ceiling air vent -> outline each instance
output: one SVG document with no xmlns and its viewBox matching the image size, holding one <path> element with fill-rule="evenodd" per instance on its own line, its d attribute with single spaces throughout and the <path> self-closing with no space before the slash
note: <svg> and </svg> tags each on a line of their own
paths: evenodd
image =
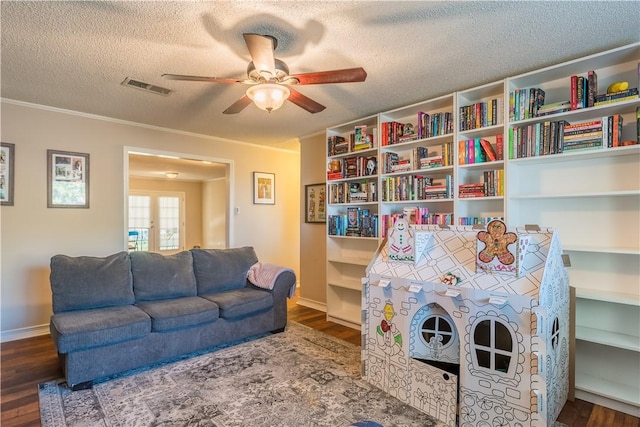
<svg viewBox="0 0 640 427">
<path fill-rule="evenodd" d="M 170 89 L 154 85 L 137 80 L 131 79 L 127 77 L 122 83 L 122 85 L 154 93 L 166 96 L 171 94 L 173 91 Z"/>
</svg>

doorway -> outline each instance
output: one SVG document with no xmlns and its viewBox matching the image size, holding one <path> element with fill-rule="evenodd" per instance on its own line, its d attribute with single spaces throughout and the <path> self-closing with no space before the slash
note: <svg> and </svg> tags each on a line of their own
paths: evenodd
<svg viewBox="0 0 640 427">
<path fill-rule="evenodd" d="M 185 194 L 180 192 L 146 191 L 132 190 L 129 195 L 129 202 L 128 251 L 147 251 L 156 252 L 168 255 L 173 254 L 185 249 Z"/>
<path fill-rule="evenodd" d="M 233 164 L 231 160 L 129 147 L 124 147 L 125 177 L 125 221 L 126 251 L 147 251 L 169 254 L 196 247 L 209 248 L 221 248 L 232 247 L 232 212 Z"/>
</svg>

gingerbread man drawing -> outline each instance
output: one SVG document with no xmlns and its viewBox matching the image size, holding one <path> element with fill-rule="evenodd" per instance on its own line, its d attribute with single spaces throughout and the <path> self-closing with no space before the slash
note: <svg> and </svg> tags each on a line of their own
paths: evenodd
<svg viewBox="0 0 640 427">
<path fill-rule="evenodd" d="M 496 257 L 503 265 L 510 265 L 515 261 L 515 257 L 508 249 L 508 245 L 517 241 L 517 237 L 516 233 L 506 232 L 506 226 L 503 221 L 493 220 L 487 226 L 487 231 L 480 231 L 477 236 L 478 240 L 485 243 L 485 248 L 479 253 L 478 257 L 482 262 L 489 263 Z"/>
</svg>

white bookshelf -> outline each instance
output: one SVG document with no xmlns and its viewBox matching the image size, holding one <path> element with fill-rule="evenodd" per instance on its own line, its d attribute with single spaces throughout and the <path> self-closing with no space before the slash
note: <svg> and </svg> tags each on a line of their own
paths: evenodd
<svg viewBox="0 0 640 427">
<path fill-rule="evenodd" d="M 507 160 L 509 186 L 506 198 L 506 215 L 510 224 L 535 224 L 552 226 L 557 230 L 565 252 L 570 258 L 570 283 L 576 290 L 576 346 L 575 359 L 576 397 L 634 415 L 640 416 L 640 233 L 640 145 L 611 148 L 603 147 L 597 149 Z M 545 104 L 569 99 L 571 75 L 587 75 L 588 70 L 595 70 L 598 77 L 598 93 L 603 93 L 612 81 L 628 80 L 631 87 L 638 87 L 640 56 L 640 44 L 635 44 L 506 79 L 505 97 L 516 88 L 539 87 L 546 92 Z M 565 120 L 571 123 L 579 123 L 619 113 L 623 118 L 622 140 L 637 140 L 635 111 L 640 105 L 640 99 L 558 113 L 550 116 L 509 122 L 507 129 L 536 123 L 546 120 Z"/>
<path fill-rule="evenodd" d="M 576 288 L 576 333 L 575 372 L 577 397 L 640 417 L 640 238 L 640 145 L 596 149 L 522 158 L 509 158 L 509 135 L 513 128 L 537 124 L 549 119 L 578 123 L 616 114 L 623 116 L 622 140 L 637 140 L 636 109 L 640 107 L 640 98 L 523 120 L 509 119 L 509 93 L 515 89 L 537 87 L 545 90 L 545 104 L 568 100 L 571 75 L 586 75 L 589 70 L 597 71 L 600 95 L 611 82 L 625 80 L 633 87 L 638 87 L 640 71 L 640 42 L 615 49 L 406 106 L 327 129 L 327 136 L 349 134 L 358 124 L 376 128 L 376 147 L 370 152 L 378 157 L 378 173 L 373 179 L 381 191 L 385 180 L 410 178 L 416 175 L 439 177 L 452 175 L 453 190 L 450 198 L 429 200 L 384 200 L 380 192 L 378 201 L 361 206 L 380 216 L 401 213 L 405 207 L 427 207 L 430 213 L 453 213 L 452 224 L 458 224 L 461 217 L 503 217 L 510 228 L 532 224 L 556 229 L 564 251 L 572 261 L 569 270 L 571 286 Z M 377 238 L 327 236 L 327 318 L 353 327 L 360 327 L 361 279 L 383 236 L 381 220 Z M 453 112 L 453 132 L 386 145 L 382 140 L 384 122 L 411 123 L 417 127 L 417 112 L 437 113 Z M 504 159 L 470 164 L 462 160 L 459 141 L 484 138 L 495 146 L 499 134 L 504 139 Z M 504 194 L 489 197 L 461 198 L 458 189 L 459 184 L 479 182 L 485 171 L 502 170 L 504 175 Z M 469 128 L 464 120 L 462 107 L 488 102 L 501 99 L 502 104 L 495 122 Z M 420 171 L 415 158 L 417 147 L 424 147 L 430 155 L 438 155 L 446 143 L 453 146 L 452 163 Z M 383 162 L 388 152 L 410 161 L 409 170 L 385 171 Z M 344 212 L 350 204 L 328 206 L 328 214 Z"/>
</svg>

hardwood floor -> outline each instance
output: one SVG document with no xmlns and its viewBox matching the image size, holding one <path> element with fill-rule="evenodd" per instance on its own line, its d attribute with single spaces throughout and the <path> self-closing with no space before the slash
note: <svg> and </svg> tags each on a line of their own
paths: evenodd
<svg viewBox="0 0 640 427">
<path fill-rule="evenodd" d="M 0 353 L 0 399 L 1 411 L 0 426 L 5 427 L 40 426 L 37 386 L 40 383 L 62 377 L 53 343 L 48 335 L 27 339 L 14 341 L 1 344 Z M 557 420 L 573 427 L 640 427 L 640 419 L 583 401 L 567 402 Z M 326 321 L 324 312 L 297 305 L 295 299 L 289 301 L 289 319 L 321 331 L 359 346 L 360 342 L 360 331 Z"/>
</svg>

